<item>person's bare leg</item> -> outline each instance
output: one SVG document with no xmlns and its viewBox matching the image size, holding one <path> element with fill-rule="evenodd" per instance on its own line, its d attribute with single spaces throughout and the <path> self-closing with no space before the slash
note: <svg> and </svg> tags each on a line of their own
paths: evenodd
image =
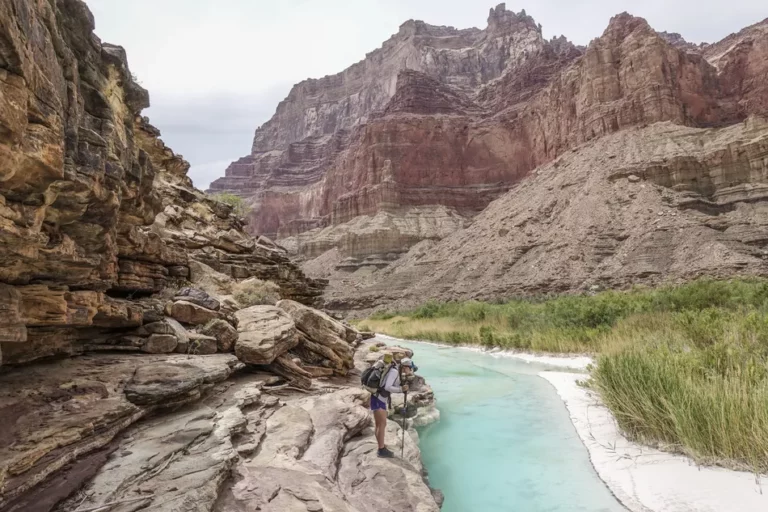
<svg viewBox="0 0 768 512">
<path fill-rule="evenodd" d="M 375 434 L 378 444 L 378 449 L 383 449 L 385 446 L 385 438 L 387 415 L 387 411 L 382 409 L 374 411 L 375 427 Z"/>
</svg>

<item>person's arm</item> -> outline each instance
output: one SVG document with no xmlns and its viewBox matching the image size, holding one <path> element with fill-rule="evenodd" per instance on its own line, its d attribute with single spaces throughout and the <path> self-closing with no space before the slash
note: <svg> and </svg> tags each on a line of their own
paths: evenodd
<svg viewBox="0 0 768 512">
<path fill-rule="evenodd" d="M 398 371 L 394 368 L 391 368 L 388 373 L 383 387 L 387 392 L 394 393 L 401 393 L 403 392 L 400 386 L 399 380 L 400 380 Z"/>
</svg>

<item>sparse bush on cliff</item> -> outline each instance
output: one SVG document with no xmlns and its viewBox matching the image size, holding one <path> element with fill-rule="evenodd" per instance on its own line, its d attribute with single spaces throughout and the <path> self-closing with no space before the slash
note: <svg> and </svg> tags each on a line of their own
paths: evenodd
<svg viewBox="0 0 768 512">
<path fill-rule="evenodd" d="M 233 296 L 238 303 L 244 307 L 248 307 L 256 305 L 274 305 L 280 300 L 279 287 L 274 283 L 270 281 L 263 281 L 256 278 L 252 278 L 233 285 Z"/>
<path fill-rule="evenodd" d="M 229 193 L 219 193 L 209 196 L 214 200 L 230 205 L 233 209 L 233 213 L 241 217 L 245 217 L 250 211 L 250 207 L 243 198 L 237 195 Z"/>
</svg>

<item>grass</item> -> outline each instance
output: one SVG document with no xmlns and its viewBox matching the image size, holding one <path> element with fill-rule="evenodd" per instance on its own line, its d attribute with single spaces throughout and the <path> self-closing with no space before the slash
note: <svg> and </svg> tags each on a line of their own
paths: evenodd
<svg viewBox="0 0 768 512">
<path fill-rule="evenodd" d="M 592 353 L 597 355 L 590 385 L 599 392 L 628 438 L 687 454 L 702 464 L 716 464 L 763 473 L 768 472 L 768 281 L 753 279 L 723 281 L 701 280 L 679 286 L 533 300 L 514 300 L 499 305 L 478 302 L 450 303 L 430 303 L 411 311 L 378 314 L 365 321 L 373 330 L 408 339 L 423 339 L 455 344 L 478 344 L 495 347 L 553 352 Z"/>
</svg>

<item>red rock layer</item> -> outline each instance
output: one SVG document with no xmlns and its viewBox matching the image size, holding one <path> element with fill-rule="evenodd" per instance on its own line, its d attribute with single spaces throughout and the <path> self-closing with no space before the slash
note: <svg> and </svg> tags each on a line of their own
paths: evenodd
<svg viewBox="0 0 768 512">
<path fill-rule="evenodd" d="M 289 144 L 287 150 L 276 149 L 282 141 L 301 134 L 265 136 L 266 131 L 293 123 L 282 104 L 273 120 L 259 130 L 252 159 L 232 165 L 226 177 L 214 182 L 211 190 L 239 190 L 253 197 L 254 209 L 250 220 L 251 230 L 285 237 L 316 227 L 346 222 L 354 217 L 422 205 L 441 205 L 477 212 L 537 167 L 581 144 L 627 127 L 663 121 L 694 127 L 721 126 L 742 120 L 747 114 L 765 112 L 765 58 L 760 58 L 768 41 L 760 25 L 751 27 L 719 55 L 720 70 L 707 61 L 707 56 L 669 35 L 659 35 L 642 19 L 624 13 L 613 18 L 604 33 L 583 51 L 561 38 L 546 42 L 529 16 L 507 12 L 502 6 L 492 12 L 485 34 L 467 33 L 449 40 L 454 43 L 476 38 L 485 42 L 504 29 L 506 36 L 489 40 L 508 44 L 500 54 L 505 58 L 503 71 L 478 77 L 476 70 L 465 76 L 443 72 L 436 68 L 400 71 L 394 92 L 385 104 L 372 102 L 351 128 Z M 422 36 L 422 48 L 439 40 Z M 378 69 L 374 63 L 365 61 L 366 70 Z M 402 32 L 387 44 L 403 37 Z M 447 69 L 456 70 L 450 60 Z"/>
</svg>

